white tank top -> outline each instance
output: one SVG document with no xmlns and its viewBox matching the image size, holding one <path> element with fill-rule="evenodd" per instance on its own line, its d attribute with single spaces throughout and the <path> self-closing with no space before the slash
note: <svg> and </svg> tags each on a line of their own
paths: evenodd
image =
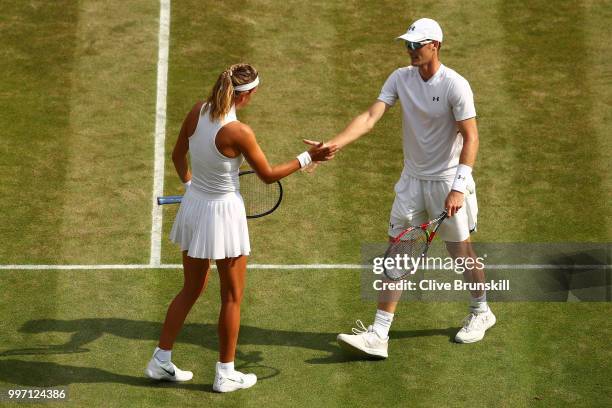
<svg viewBox="0 0 612 408">
<path fill-rule="evenodd" d="M 219 121 L 211 122 L 209 114 L 205 110 L 207 104 L 203 104 L 197 126 L 193 134 L 189 139 L 189 146 L 192 174 L 192 183 L 190 187 L 206 193 L 225 193 L 239 191 L 238 173 L 243 160 L 242 154 L 232 159 L 225 156 L 216 148 L 215 139 L 218 132 L 224 125 L 237 120 L 234 105 L 226 116 Z"/>
</svg>

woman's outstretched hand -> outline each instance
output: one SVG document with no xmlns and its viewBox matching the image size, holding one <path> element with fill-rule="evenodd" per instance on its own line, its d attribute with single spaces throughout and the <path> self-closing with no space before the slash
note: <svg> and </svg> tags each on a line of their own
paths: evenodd
<svg viewBox="0 0 612 408">
<path fill-rule="evenodd" d="M 327 161 L 333 159 L 336 153 L 339 149 L 337 145 L 333 144 L 328 144 L 321 142 L 314 141 L 306 139 L 303 139 L 303 142 L 308 145 L 312 146 L 308 151 L 308 152 L 312 159 L 313 163 L 318 162 Z"/>
</svg>

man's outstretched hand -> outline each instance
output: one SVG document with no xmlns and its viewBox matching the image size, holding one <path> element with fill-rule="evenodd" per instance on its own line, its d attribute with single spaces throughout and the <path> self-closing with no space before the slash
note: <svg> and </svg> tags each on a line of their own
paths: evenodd
<svg viewBox="0 0 612 408">
<path fill-rule="evenodd" d="M 304 143 L 312 147 L 308 151 L 312 159 L 312 163 L 304 168 L 303 170 L 309 173 L 315 172 L 314 171 L 319 164 L 319 163 L 333 159 L 336 153 L 339 149 L 337 145 L 333 144 L 329 144 L 322 142 L 314 141 L 306 139 L 302 139 Z"/>
</svg>

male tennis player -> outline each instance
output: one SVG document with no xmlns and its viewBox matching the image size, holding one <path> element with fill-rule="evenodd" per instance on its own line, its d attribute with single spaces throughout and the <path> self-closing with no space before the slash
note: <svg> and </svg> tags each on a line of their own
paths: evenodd
<svg viewBox="0 0 612 408">
<path fill-rule="evenodd" d="M 444 241 L 452 258 L 477 258 L 470 242 L 470 231 L 475 229 L 476 217 L 475 185 L 471 175 L 479 144 L 473 95 L 468 82 L 460 75 L 440 62 L 439 55 L 443 39 L 442 29 L 435 20 L 423 18 L 413 23 L 399 39 L 404 40 L 412 65 L 397 69 L 387 79 L 376 102 L 366 111 L 354 118 L 347 127 L 329 142 L 343 147 L 369 132 L 383 115 L 399 99 L 402 108 L 404 169 L 395 187 L 396 196 L 392 207 L 388 235 L 393 238 L 409 226 L 423 223 L 446 210 L 449 216 L 437 233 Z M 365 355 L 383 358 L 388 357 L 388 335 L 400 293 L 381 292 L 374 323 L 366 329 L 361 321 L 357 322 L 359 329 L 353 329 L 353 334 L 338 334 L 338 343 L 346 349 Z M 469 314 L 455 338 L 458 343 L 472 343 L 483 339 L 486 330 L 495 324 L 496 319 L 487 304 L 485 291 L 473 291 Z M 483 269 L 473 269 L 463 275 L 468 282 L 485 282 Z"/>
</svg>

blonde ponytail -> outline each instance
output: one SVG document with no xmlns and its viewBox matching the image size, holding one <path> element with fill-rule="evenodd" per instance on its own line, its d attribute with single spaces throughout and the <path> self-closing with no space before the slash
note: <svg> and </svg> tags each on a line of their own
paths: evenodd
<svg viewBox="0 0 612 408">
<path fill-rule="evenodd" d="M 234 102 L 234 97 L 241 92 L 235 91 L 234 87 L 252 82 L 257 78 L 257 71 L 250 64 L 236 64 L 231 66 L 220 74 L 211 92 L 206 101 L 207 105 L 206 110 L 212 121 L 217 121 L 223 118 L 230 110 Z"/>
</svg>

